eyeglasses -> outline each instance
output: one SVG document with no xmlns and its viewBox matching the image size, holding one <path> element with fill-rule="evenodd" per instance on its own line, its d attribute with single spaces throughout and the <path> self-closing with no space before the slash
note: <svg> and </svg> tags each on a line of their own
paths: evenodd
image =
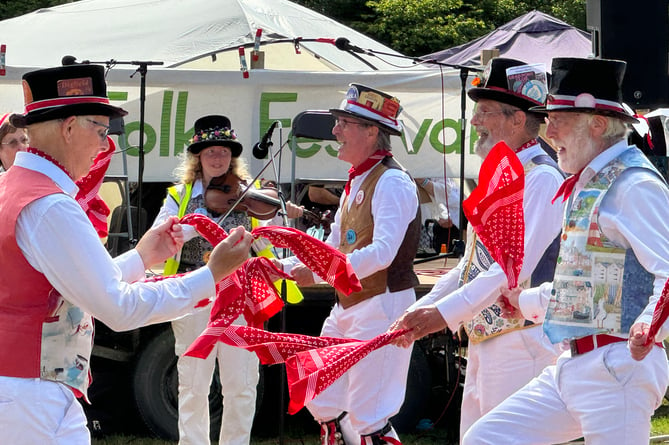
<svg viewBox="0 0 669 445">
<path fill-rule="evenodd" d="M 546 116 L 544 119 L 546 125 L 550 125 L 556 129 L 557 129 L 561 127 L 567 122 L 569 118 L 571 118 L 576 114 L 572 112 L 570 116 L 557 115 L 549 116 L 551 117 Z"/>
<path fill-rule="evenodd" d="M 101 140 L 102 141 L 106 141 L 106 139 L 108 135 L 110 130 L 110 126 L 99 122 L 89 118 L 86 118 L 87 121 L 97 126 L 104 128 L 104 131 L 99 131 L 98 134 Z"/>
<path fill-rule="evenodd" d="M 339 119 L 335 119 L 336 126 L 339 126 L 343 131 L 349 125 L 351 125 L 369 126 L 368 124 L 360 122 L 353 121 L 351 120 L 341 119 L 337 118 Z"/>
<path fill-rule="evenodd" d="M 9 146 L 13 149 L 18 149 L 22 147 L 23 146 L 27 146 L 29 145 L 29 141 L 28 137 L 25 135 L 18 139 L 15 138 L 7 142 L 2 142 L 1 145 L 5 145 Z"/>
</svg>

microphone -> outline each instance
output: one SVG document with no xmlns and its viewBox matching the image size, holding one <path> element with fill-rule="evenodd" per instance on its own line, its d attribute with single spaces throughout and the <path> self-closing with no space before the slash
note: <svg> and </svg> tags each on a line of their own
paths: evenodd
<svg viewBox="0 0 669 445">
<path fill-rule="evenodd" d="M 261 141 L 255 144 L 252 151 L 253 155 L 256 159 L 263 159 L 268 156 L 269 148 L 272 144 L 271 139 L 273 131 L 280 122 L 275 120 L 261 139 Z"/>
<path fill-rule="evenodd" d="M 367 51 L 357 46 L 351 44 L 349 39 L 342 37 L 336 39 L 335 45 L 339 50 L 346 51 L 351 51 L 356 53 L 367 54 Z"/>
<path fill-rule="evenodd" d="M 63 55 L 61 62 L 63 66 L 67 66 L 77 64 L 76 59 L 77 58 L 71 55 L 65 55 L 64 57 Z"/>
</svg>

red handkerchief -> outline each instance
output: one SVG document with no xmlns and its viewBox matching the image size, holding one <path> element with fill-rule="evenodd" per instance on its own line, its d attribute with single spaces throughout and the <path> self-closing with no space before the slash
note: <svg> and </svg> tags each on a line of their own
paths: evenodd
<svg viewBox="0 0 669 445">
<path fill-rule="evenodd" d="M 477 235 L 491 255 L 504 271 L 508 280 L 508 286 L 511 290 L 516 287 L 524 256 L 524 218 L 523 205 L 524 183 L 524 168 L 517 156 L 504 142 L 498 142 L 483 161 L 480 172 L 478 186 L 463 203 L 463 210 Z"/>
<path fill-rule="evenodd" d="M 362 290 L 361 285 L 346 255 L 323 242 L 297 229 L 277 226 L 269 226 L 253 228 L 252 235 L 257 236 L 262 236 L 268 239 L 275 247 L 288 248 L 296 255 L 299 260 L 320 277 L 345 295 Z"/>
</svg>

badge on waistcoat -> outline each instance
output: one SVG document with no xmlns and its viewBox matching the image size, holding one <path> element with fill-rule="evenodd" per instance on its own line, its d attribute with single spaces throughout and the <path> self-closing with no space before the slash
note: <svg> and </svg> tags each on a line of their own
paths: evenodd
<svg viewBox="0 0 669 445">
<path fill-rule="evenodd" d="M 348 244 L 352 244 L 356 241 L 357 237 L 356 232 L 352 229 L 348 229 L 346 232 L 346 240 Z"/>
<path fill-rule="evenodd" d="M 358 206 L 359 205 L 363 202 L 365 195 L 365 194 L 363 190 L 359 190 L 356 195 L 355 198 L 355 202 Z"/>
</svg>

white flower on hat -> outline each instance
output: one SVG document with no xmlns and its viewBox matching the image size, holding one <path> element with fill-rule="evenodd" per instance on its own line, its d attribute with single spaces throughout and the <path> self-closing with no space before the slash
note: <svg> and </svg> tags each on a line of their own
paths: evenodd
<svg viewBox="0 0 669 445">
<path fill-rule="evenodd" d="M 586 93 L 582 93 L 575 97 L 574 103 L 574 107 L 581 108 L 596 108 L 596 100 L 592 94 Z"/>
</svg>

